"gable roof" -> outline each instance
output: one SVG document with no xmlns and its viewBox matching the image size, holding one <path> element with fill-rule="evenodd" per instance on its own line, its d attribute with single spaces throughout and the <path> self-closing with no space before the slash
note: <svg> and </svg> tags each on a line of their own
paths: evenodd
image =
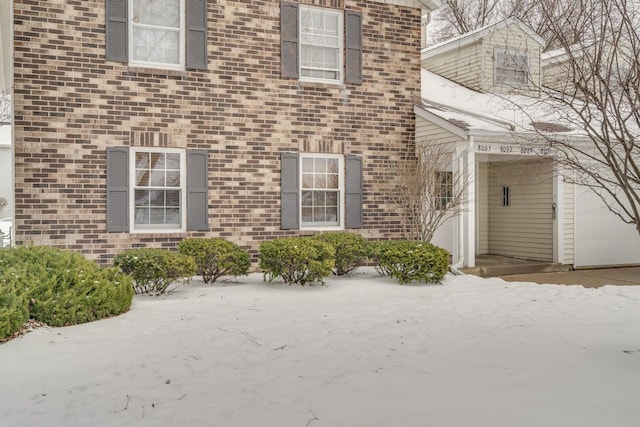
<svg viewBox="0 0 640 427">
<path fill-rule="evenodd" d="M 476 42 L 485 37 L 493 31 L 515 25 L 528 35 L 530 38 L 544 48 L 547 42 L 526 24 L 517 18 L 510 17 L 496 23 L 485 26 L 435 45 L 423 49 L 421 57 L 423 61 L 433 57 L 462 47 Z"/>
</svg>

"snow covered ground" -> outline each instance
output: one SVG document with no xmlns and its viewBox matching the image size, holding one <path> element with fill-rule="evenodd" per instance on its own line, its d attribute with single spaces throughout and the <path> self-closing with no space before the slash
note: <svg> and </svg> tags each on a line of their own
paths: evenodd
<svg viewBox="0 0 640 427">
<path fill-rule="evenodd" d="M 207 286 L 196 280 L 164 297 L 135 297 L 131 311 L 116 318 L 65 328 L 43 328 L 0 346 L 0 425 L 5 426 L 266 426 L 282 427 L 538 426 L 637 426 L 640 419 L 640 286 L 587 289 L 577 286 L 537 285 L 465 276 L 448 276 L 441 285 L 401 286 L 368 270 L 347 279 L 331 278 L 326 286 L 290 287 L 279 283 L 265 284 L 258 273 L 224 284 Z"/>
</svg>

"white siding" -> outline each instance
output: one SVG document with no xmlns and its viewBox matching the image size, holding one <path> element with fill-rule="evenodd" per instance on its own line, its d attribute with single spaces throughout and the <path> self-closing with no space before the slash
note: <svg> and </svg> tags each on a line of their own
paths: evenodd
<svg viewBox="0 0 640 427">
<path fill-rule="evenodd" d="M 494 254 L 549 262 L 553 260 L 553 223 L 551 206 L 553 202 L 553 171 L 552 162 L 547 160 L 496 162 L 489 164 L 489 253 Z M 503 185 L 511 188 L 511 206 L 502 206 Z"/>
<path fill-rule="evenodd" d="M 423 68 L 462 85 L 475 90 L 481 90 L 482 75 L 481 52 L 481 43 L 477 42 L 458 49 L 454 49 L 422 62 Z"/>
<path fill-rule="evenodd" d="M 477 254 L 481 255 L 489 253 L 489 194 L 488 163 L 478 163 L 476 171 L 476 200 L 478 224 L 477 225 L 478 238 L 477 243 Z"/>
<path fill-rule="evenodd" d="M 416 145 L 418 146 L 422 144 L 435 142 L 440 143 L 454 143 L 460 141 L 460 137 L 457 136 L 421 117 L 417 116 L 416 119 Z"/>
</svg>

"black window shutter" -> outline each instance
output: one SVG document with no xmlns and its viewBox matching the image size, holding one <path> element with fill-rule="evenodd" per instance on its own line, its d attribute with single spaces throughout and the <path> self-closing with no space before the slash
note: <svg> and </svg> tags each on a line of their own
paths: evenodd
<svg viewBox="0 0 640 427">
<path fill-rule="evenodd" d="M 209 231 L 208 218 L 208 152 L 205 150 L 187 150 L 187 231 Z"/>
<path fill-rule="evenodd" d="M 128 12 L 128 0 L 106 0 L 106 59 L 110 61 L 124 62 L 128 62 L 128 26 L 127 22 Z"/>
<path fill-rule="evenodd" d="M 281 2 L 281 71 L 282 77 L 295 78 L 299 78 L 299 57 L 298 53 L 299 45 L 299 9 L 298 4 L 286 2 Z"/>
<path fill-rule="evenodd" d="M 281 227 L 283 230 L 296 229 L 300 229 L 299 214 L 299 209 L 300 205 L 299 200 L 299 155 L 296 153 L 281 153 Z"/>
<path fill-rule="evenodd" d="M 187 45 L 186 52 L 186 67 L 189 69 L 207 70 L 207 4 L 206 0 L 187 0 L 186 13 L 186 41 Z"/>
<path fill-rule="evenodd" d="M 347 83 L 362 84 L 362 14 L 359 12 L 348 10 L 346 12 L 345 39 L 345 80 Z"/>
<path fill-rule="evenodd" d="M 362 228 L 363 224 L 362 195 L 363 172 L 362 163 L 362 157 L 351 155 L 346 155 L 345 191 L 345 209 L 346 211 L 345 228 Z"/>
<path fill-rule="evenodd" d="M 107 156 L 107 232 L 129 232 L 129 189 L 128 174 L 129 168 L 129 151 L 128 147 L 109 147 L 106 152 Z"/>
</svg>

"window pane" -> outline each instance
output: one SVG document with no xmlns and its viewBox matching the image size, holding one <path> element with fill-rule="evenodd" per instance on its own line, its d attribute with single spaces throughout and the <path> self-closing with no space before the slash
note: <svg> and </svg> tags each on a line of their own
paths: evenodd
<svg viewBox="0 0 640 427">
<path fill-rule="evenodd" d="M 337 222 L 338 220 L 338 216 L 337 211 L 338 213 L 338 208 L 336 207 L 327 207 L 325 212 L 326 217 L 325 221 L 330 222 Z"/>
<path fill-rule="evenodd" d="M 309 158 L 304 158 L 302 164 L 302 171 L 305 173 L 312 173 L 314 169 L 313 166 L 314 164 L 314 160 Z"/>
<path fill-rule="evenodd" d="M 133 0 L 133 22 L 142 24 L 163 26 L 172 27 L 179 27 L 180 23 L 180 0 Z"/>
<path fill-rule="evenodd" d="M 308 206 L 313 206 L 313 192 L 307 191 L 302 193 L 302 205 L 303 207 Z"/>
<path fill-rule="evenodd" d="M 324 175 L 315 175 L 315 177 L 314 184 L 315 188 L 326 188 L 326 175 L 322 174 Z"/>
<path fill-rule="evenodd" d="M 150 175 L 148 170 L 136 170 L 136 186 L 148 186 L 149 184 L 149 175 Z"/>
<path fill-rule="evenodd" d="M 340 176 L 331 174 L 327 176 L 327 188 L 334 189 L 338 189 L 339 181 L 339 177 Z"/>
<path fill-rule="evenodd" d="M 179 209 L 168 208 L 167 210 L 166 208 L 166 223 L 169 224 L 179 224 L 180 222 L 180 217 L 179 213 L 180 213 Z"/>
<path fill-rule="evenodd" d="M 135 190 L 135 205 L 136 207 L 141 206 L 148 206 L 149 202 L 149 191 L 147 190 Z"/>
<path fill-rule="evenodd" d="M 149 192 L 150 196 L 150 206 L 159 207 L 164 207 L 165 203 L 164 197 L 165 193 L 165 191 L 161 190 L 153 190 Z"/>
<path fill-rule="evenodd" d="M 326 172 L 326 168 L 327 160 L 323 158 L 321 159 L 315 159 L 315 172 L 318 173 L 322 173 Z"/>
<path fill-rule="evenodd" d="M 314 175 L 312 174 L 303 174 L 302 183 L 302 187 L 305 188 L 313 188 Z"/>
<path fill-rule="evenodd" d="M 138 152 L 135 157 L 136 159 L 136 166 L 135 164 L 136 169 L 148 169 L 149 167 L 149 153 L 144 153 Z"/>
<path fill-rule="evenodd" d="M 179 187 L 180 185 L 180 172 L 178 171 L 167 171 L 166 176 L 166 186 L 169 187 Z"/>
<path fill-rule="evenodd" d="M 302 211 L 302 221 L 305 222 L 312 222 L 313 220 L 313 209 L 311 208 L 303 208 Z"/>
<path fill-rule="evenodd" d="M 150 185 L 153 186 L 157 187 L 164 186 L 165 184 L 165 174 L 164 170 L 153 170 L 151 171 L 150 180 Z"/>
<path fill-rule="evenodd" d="M 150 211 L 150 223 L 153 224 L 165 224 L 165 215 L 164 208 L 151 208 Z"/>
<path fill-rule="evenodd" d="M 179 170 L 180 168 L 180 154 L 176 153 L 168 153 L 165 155 L 166 163 L 166 168 L 168 169 L 172 169 Z"/>
<path fill-rule="evenodd" d="M 180 192 L 178 191 L 174 191 L 170 190 L 165 192 L 166 202 L 166 206 L 171 207 L 179 207 L 180 205 Z"/>
<path fill-rule="evenodd" d="M 328 206 L 337 207 L 338 205 L 338 193 L 336 192 L 327 192 L 326 195 L 326 205 Z"/>
<path fill-rule="evenodd" d="M 314 195 L 314 206 L 324 206 L 326 201 L 326 196 L 324 192 L 315 192 Z"/>
<path fill-rule="evenodd" d="M 135 224 L 149 224 L 149 209 L 147 208 L 136 208 L 135 211 Z"/>
</svg>

